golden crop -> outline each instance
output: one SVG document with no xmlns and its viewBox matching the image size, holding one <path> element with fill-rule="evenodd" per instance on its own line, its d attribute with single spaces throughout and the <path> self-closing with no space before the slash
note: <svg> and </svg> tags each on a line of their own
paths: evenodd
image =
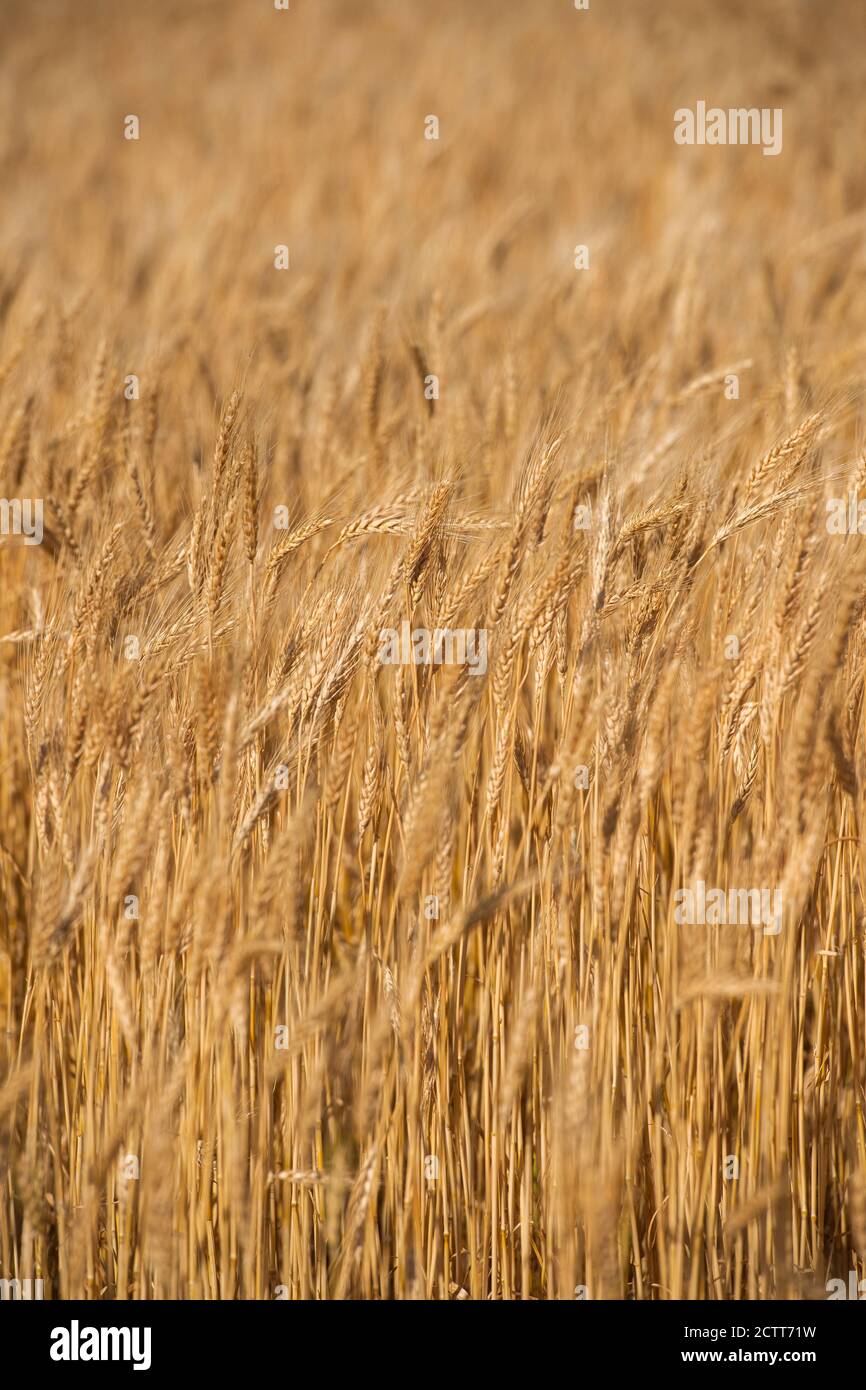
<svg viewBox="0 0 866 1390">
<path fill-rule="evenodd" d="M 822 1298 L 829 1277 L 866 1276 L 863 671 L 866 654 L 866 537 L 825 523 L 866 492 L 866 190 L 862 4 L 695 3 L 421 0 L 206 0 L 4 5 L 0 122 L 0 975 L 0 1278 L 43 1278 L 47 1298 L 535 1299 Z M 783 111 L 782 149 L 678 144 L 673 113 L 696 104 Z M 751 909 L 750 892 L 782 905 L 779 931 Z M 42 502 L 42 544 L 26 544 L 25 519 Z M 676 906 L 700 891 L 701 918 Z"/>
</svg>

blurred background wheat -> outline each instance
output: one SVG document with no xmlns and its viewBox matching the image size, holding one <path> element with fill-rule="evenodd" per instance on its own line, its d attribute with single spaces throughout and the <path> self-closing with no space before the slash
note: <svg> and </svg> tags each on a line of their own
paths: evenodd
<svg viewBox="0 0 866 1390">
<path fill-rule="evenodd" d="M 43 545 L 0 537 L 0 1278 L 42 1277 L 49 1298 L 821 1298 L 829 1276 L 866 1275 L 863 667 L 866 654 L 866 539 L 826 533 L 826 499 L 866 489 L 863 422 L 866 316 L 865 15 L 859 0 L 640 3 L 360 0 L 90 2 L 3 6 L 0 166 L 0 489 L 6 498 L 44 498 Z M 672 112 L 696 102 L 784 110 L 784 152 L 677 147 Z M 673 894 L 694 882 L 783 891 L 782 932 L 677 923 Z M 459 666 L 381 665 L 379 632 L 403 624 L 487 630 L 487 675 Z"/>
</svg>

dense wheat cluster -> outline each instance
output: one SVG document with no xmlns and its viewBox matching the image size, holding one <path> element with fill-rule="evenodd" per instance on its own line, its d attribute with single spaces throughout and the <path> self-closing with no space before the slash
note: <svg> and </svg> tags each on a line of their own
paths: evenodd
<svg viewBox="0 0 866 1390">
<path fill-rule="evenodd" d="M 0 492 L 45 502 L 42 545 L 0 536 L 0 1278 L 43 1278 L 46 1297 L 256 1299 L 818 1298 L 830 1276 L 866 1275 L 863 670 L 866 651 L 866 537 L 827 532 L 827 500 L 865 492 L 866 186 L 860 4 L 595 2 L 581 13 L 567 0 L 326 0 L 55 4 L 4 5 L 0 135 Z M 784 149 L 678 147 L 673 112 L 698 100 L 784 111 Z M 676 893 L 697 885 L 781 893 L 781 926 L 677 921 Z M 486 663 L 383 663 L 381 633 L 417 629 L 486 634 Z"/>
</svg>

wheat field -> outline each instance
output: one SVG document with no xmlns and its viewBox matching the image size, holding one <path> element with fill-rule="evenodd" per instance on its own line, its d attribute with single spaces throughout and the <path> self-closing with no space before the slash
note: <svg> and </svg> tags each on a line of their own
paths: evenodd
<svg viewBox="0 0 866 1390">
<path fill-rule="evenodd" d="M 866 101 L 861 72 L 866 20 L 858 2 L 705 4 L 372 0 L 156 0 L 150 3 L 4 5 L 0 93 L 0 486 L 6 506 L 0 568 L 0 1279 L 38 1279 L 55 1299 L 819 1299 L 831 1278 L 866 1277 L 864 714 L 866 551 L 855 500 L 866 493 Z M 782 152 L 677 145 L 673 112 L 696 101 L 784 111 Z M 416 632 L 465 640 L 464 659 L 416 659 Z M 11 498 L 43 503 L 41 545 L 14 531 Z M 715 900 L 773 903 L 760 920 L 704 911 Z"/>
</svg>

